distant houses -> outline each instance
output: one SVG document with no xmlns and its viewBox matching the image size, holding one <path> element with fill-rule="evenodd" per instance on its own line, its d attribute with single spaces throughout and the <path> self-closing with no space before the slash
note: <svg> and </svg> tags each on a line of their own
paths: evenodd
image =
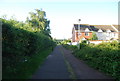
<svg viewBox="0 0 120 81">
<path fill-rule="evenodd" d="M 72 34 L 72 42 L 77 42 L 81 39 L 82 40 L 88 40 L 92 37 L 93 33 L 93 31 L 96 35 L 99 41 L 102 40 L 118 40 L 118 25 L 95 25 L 83 24 L 77 25 L 79 24 L 75 24 L 73 25 Z M 80 27 L 80 31 L 79 28 L 78 27 Z"/>
</svg>

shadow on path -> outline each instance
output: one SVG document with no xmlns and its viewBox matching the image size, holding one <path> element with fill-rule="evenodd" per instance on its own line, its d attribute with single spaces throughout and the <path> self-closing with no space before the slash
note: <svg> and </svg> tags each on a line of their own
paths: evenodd
<svg viewBox="0 0 120 81">
<path fill-rule="evenodd" d="M 70 74 L 67 69 L 67 67 L 65 63 L 64 58 L 60 50 L 60 47 L 62 46 L 56 46 L 56 47 L 53 52 L 49 55 L 43 64 L 36 72 L 32 77 L 32 79 L 71 79 L 69 78 Z"/>
<path fill-rule="evenodd" d="M 68 65 L 66 65 L 65 61 L 69 62 L 69 63 L 76 78 L 75 79 L 79 80 L 77 81 L 81 80 L 79 81 L 83 80 L 87 80 L 90 81 L 88 80 L 100 81 L 98 80 L 105 81 L 114 81 L 111 77 L 107 76 L 104 74 L 90 67 L 82 61 L 73 56 L 71 51 L 65 49 L 64 47 L 60 46 L 56 46 L 56 47 L 53 52 L 49 55 L 43 64 L 36 72 L 32 77 L 32 79 L 62 79 L 66 80 L 64 79 L 68 80 L 66 79 L 70 80 L 71 74 L 68 69 Z"/>
</svg>

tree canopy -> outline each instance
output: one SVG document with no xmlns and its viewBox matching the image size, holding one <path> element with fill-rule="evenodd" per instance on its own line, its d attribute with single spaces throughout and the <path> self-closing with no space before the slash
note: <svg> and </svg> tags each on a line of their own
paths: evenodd
<svg viewBox="0 0 120 81">
<path fill-rule="evenodd" d="M 34 29 L 36 29 L 36 31 L 39 31 L 47 35 L 51 34 L 50 33 L 50 27 L 49 26 L 50 22 L 46 17 L 46 12 L 42 10 L 36 9 L 35 8 L 35 12 L 29 12 L 29 15 L 31 16 L 27 17 L 26 23 L 31 27 Z"/>
<path fill-rule="evenodd" d="M 91 36 L 90 40 L 98 40 L 98 38 L 95 32 L 92 32 L 92 38 Z"/>
</svg>

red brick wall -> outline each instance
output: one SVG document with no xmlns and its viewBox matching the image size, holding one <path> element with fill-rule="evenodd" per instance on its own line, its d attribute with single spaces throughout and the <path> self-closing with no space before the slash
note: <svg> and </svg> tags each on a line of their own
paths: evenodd
<svg viewBox="0 0 120 81">
<path fill-rule="evenodd" d="M 82 31 L 80 38 L 84 37 L 84 38 L 88 39 L 92 37 L 92 32 L 89 32 L 89 36 L 86 36 L 84 31 L 83 33 Z M 76 41 L 78 41 L 79 37 L 78 36 L 78 32 L 76 32 Z"/>
</svg>

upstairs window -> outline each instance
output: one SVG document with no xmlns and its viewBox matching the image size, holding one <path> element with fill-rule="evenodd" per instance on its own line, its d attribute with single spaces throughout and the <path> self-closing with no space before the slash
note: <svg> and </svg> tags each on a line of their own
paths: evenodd
<svg viewBox="0 0 120 81">
<path fill-rule="evenodd" d="M 89 36 L 89 33 L 87 32 L 85 32 L 85 36 Z"/>
<path fill-rule="evenodd" d="M 116 36 L 115 32 L 114 35 L 115 36 Z"/>
<path fill-rule="evenodd" d="M 78 33 L 78 36 L 81 36 L 81 33 Z"/>
</svg>

